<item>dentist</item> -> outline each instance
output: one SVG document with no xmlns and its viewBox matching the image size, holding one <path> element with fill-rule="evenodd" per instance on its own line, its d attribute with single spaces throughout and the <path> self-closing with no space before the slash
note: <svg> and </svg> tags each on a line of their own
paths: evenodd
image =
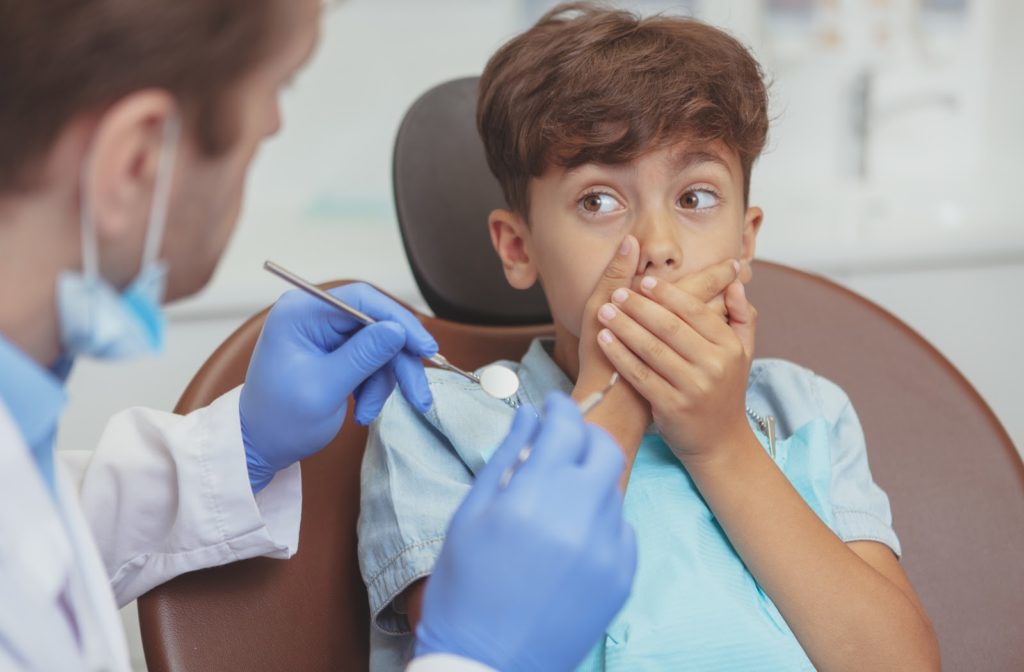
<svg viewBox="0 0 1024 672">
<path fill-rule="evenodd" d="M 190 415 L 133 408 L 112 418 L 95 450 L 54 454 L 54 437 L 65 401 L 64 382 L 76 358 L 121 359 L 160 350 L 164 332 L 162 304 L 195 293 L 207 283 L 238 219 L 246 173 L 259 144 L 280 129 L 278 93 L 309 58 L 317 41 L 320 0 L 32 0 L 0 0 L 0 670 L 129 670 L 128 655 L 116 607 L 184 572 L 261 555 L 285 559 L 297 552 L 301 494 L 300 460 L 325 446 L 339 431 L 351 396 L 357 421 L 372 421 L 395 386 L 422 412 L 432 404 L 420 358 L 437 351 L 433 340 L 410 314 L 368 287 L 354 284 L 334 291 L 380 321 L 367 328 L 299 293 L 286 293 L 269 314 L 242 386 Z M 427 590 L 413 670 L 567 669 L 582 658 L 627 597 L 636 561 L 632 532 L 622 519 L 619 450 L 608 436 L 585 424 L 568 398 L 550 398 L 542 421 L 523 411 L 453 520 L 447 542 Z M 506 488 L 501 475 L 528 443 L 534 455 Z M 538 532 L 528 514 L 538 500 L 554 517 Z M 575 604 L 579 620 L 556 622 L 551 604 Z"/>
</svg>

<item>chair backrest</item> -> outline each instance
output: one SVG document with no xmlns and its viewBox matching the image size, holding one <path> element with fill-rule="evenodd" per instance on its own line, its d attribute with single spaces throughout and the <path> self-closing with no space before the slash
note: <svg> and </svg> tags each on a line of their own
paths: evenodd
<svg viewBox="0 0 1024 672">
<path fill-rule="evenodd" d="M 351 409 L 343 429 L 328 447 L 302 462 L 303 504 L 299 551 L 289 562 L 260 558 L 186 574 L 158 587 L 139 599 L 139 614 L 146 660 L 150 672 L 192 671 L 363 670 L 368 668 L 369 614 L 365 588 L 360 575 L 356 551 L 356 525 L 359 508 L 359 470 L 367 431 L 352 420 Z M 471 327 L 420 315 L 452 362 L 471 369 L 500 358 L 519 359 L 535 336 L 549 333 L 549 327 Z M 209 404 L 220 395 L 242 383 L 257 338 L 266 315 L 266 310 L 249 319 L 212 354 L 186 389 L 175 410 L 183 414 Z"/>
<path fill-rule="evenodd" d="M 948 669 L 1024 669 L 1024 467 L 1008 436 L 985 403 L 949 362 L 910 328 L 875 305 L 822 278 L 777 265 L 758 262 L 749 294 L 759 310 L 758 355 L 786 358 L 813 369 L 841 385 L 849 394 L 865 428 L 873 474 L 890 496 L 904 551 L 904 565 L 937 627 Z M 486 213 L 505 204 L 501 189 L 489 170 L 475 124 L 476 77 L 445 82 L 424 94 L 409 110 L 396 142 L 394 171 L 395 194 L 405 245 L 422 293 L 437 314 L 462 320 L 465 316 L 502 314 L 502 323 L 527 323 L 549 319 L 538 290 L 530 294 L 508 290 L 487 235 Z"/>
<path fill-rule="evenodd" d="M 803 365 L 838 383 L 848 393 L 865 432 L 872 475 L 890 497 L 895 527 L 903 548 L 902 563 L 937 630 L 946 670 L 1024 670 L 1024 466 L 1006 431 L 969 382 L 936 350 L 907 325 L 869 301 L 825 279 L 776 264 L 757 262 L 748 294 L 759 312 L 757 356 L 785 358 Z"/>
</svg>

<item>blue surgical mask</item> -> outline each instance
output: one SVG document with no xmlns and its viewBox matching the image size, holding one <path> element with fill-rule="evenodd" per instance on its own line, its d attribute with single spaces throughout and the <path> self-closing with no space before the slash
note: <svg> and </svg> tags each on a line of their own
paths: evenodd
<svg viewBox="0 0 1024 672">
<path fill-rule="evenodd" d="M 120 293 L 99 274 L 98 243 L 87 183 L 89 160 L 84 161 L 81 179 L 81 218 L 83 261 L 83 271 L 64 271 L 57 280 L 57 304 L 63 356 L 71 360 L 79 355 L 102 359 L 122 359 L 162 351 L 165 327 L 162 305 L 166 282 L 166 265 L 157 258 L 166 223 L 176 150 L 180 135 L 180 119 L 173 114 L 166 122 L 139 275 Z"/>
</svg>

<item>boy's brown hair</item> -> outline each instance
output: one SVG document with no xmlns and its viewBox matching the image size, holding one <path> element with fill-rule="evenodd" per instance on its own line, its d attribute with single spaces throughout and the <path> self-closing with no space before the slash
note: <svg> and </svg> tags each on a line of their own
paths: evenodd
<svg viewBox="0 0 1024 672">
<path fill-rule="evenodd" d="M 645 17 L 588 3 L 560 4 L 541 18 L 531 29 L 507 42 L 489 61 L 480 79 L 477 120 L 491 170 L 501 184 L 510 209 L 527 216 L 529 178 L 540 176 L 549 164 L 569 168 L 592 162 L 617 165 L 684 140 L 700 144 L 719 140 L 738 153 L 743 172 L 745 201 L 748 197 L 751 166 L 764 147 L 768 129 L 767 90 L 759 64 L 739 42 L 722 31 L 697 20 L 665 16 Z"/>
</svg>

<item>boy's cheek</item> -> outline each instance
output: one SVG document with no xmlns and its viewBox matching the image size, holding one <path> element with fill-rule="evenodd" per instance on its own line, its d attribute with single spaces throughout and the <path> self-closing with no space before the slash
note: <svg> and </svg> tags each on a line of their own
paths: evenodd
<svg viewBox="0 0 1024 672">
<path fill-rule="evenodd" d="M 544 284 L 546 294 L 553 319 L 574 337 L 579 338 L 586 318 L 586 307 L 593 291 L 593 287 L 588 287 L 585 283 L 573 282 L 573 278 L 561 278 Z"/>
</svg>

